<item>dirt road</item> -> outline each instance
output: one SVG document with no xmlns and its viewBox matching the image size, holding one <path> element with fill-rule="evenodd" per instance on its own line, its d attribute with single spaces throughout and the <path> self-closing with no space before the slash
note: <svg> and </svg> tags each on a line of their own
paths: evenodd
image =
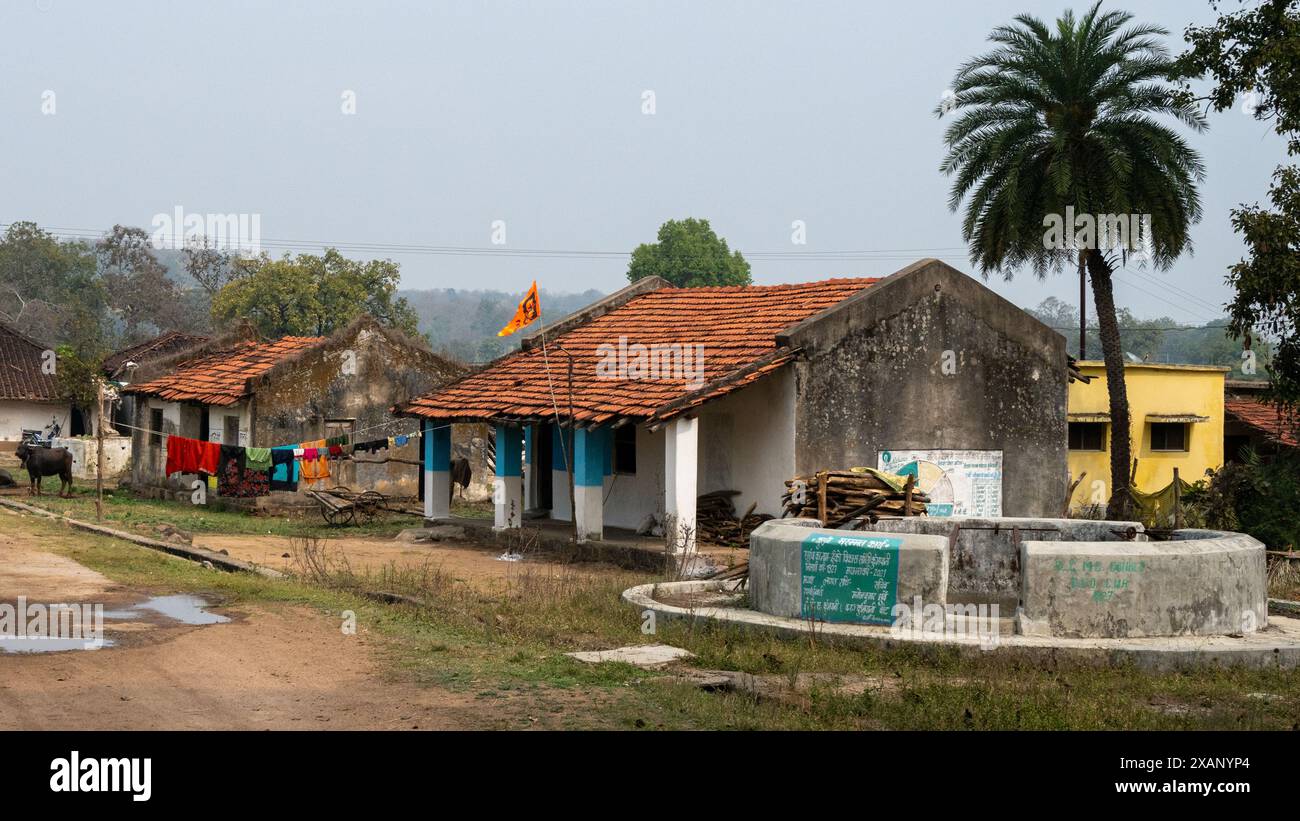
<svg viewBox="0 0 1300 821">
<path fill-rule="evenodd" d="M 214 611 L 232 618 L 225 624 L 188 625 L 157 615 L 106 623 L 113 647 L 52 653 L 0 653 L 0 729 L 290 729 L 319 728 L 432 729 L 518 726 L 506 711 L 490 718 L 473 697 L 394 678 L 378 657 L 379 639 L 359 624 L 356 635 L 344 635 L 340 618 L 299 606 L 242 606 Z M 0 512 L 0 602 L 13 602 L 20 595 L 34 602 L 102 602 L 109 610 L 145 600 L 152 591 L 127 588 L 52 550 L 85 538 L 61 528 Z"/>
</svg>

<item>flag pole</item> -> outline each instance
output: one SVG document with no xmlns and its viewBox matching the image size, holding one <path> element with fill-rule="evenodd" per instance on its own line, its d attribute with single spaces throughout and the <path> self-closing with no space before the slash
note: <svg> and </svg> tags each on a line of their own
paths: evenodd
<svg viewBox="0 0 1300 821">
<path fill-rule="evenodd" d="M 573 355 L 562 346 L 556 346 L 568 359 L 568 405 L 570 429 L 567 438 L 560 426 L 560 414 L 551 377 L 545 334 L 546 330 L 538 299 L 538 314 L 543 355 L 557 428 L 561 434 L 561 449 L 565 460 L 570 506 L 570 515 L 575 541 L 578 535 L 578 524 L 576 514 L 576 507 L 574 469 L 574 455 L 573 450 L 576 431 L 574 420 L 573 397 Z"/>
</svg>

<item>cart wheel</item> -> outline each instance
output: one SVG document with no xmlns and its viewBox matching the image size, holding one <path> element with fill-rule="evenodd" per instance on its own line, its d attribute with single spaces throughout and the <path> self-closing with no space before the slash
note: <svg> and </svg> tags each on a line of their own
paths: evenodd
<svg viewBox="0 0 1300 821">
<path fill-rule="evenodd" d="M 354 517 L 354 510 L 350 508 L 343 510 L 333 510 L 322 507 L 322 515 L 330 526 L 341 526 L 350 523 Z"/>
<path fill-rule="evenodd" d="M 362 522 L 369 523 L 375 520 L 379 513 L 382 506 L 386 500 L 383 495 L 375 491 L 366 491 L 357 497 L 356 504 Z"/>
</svg>

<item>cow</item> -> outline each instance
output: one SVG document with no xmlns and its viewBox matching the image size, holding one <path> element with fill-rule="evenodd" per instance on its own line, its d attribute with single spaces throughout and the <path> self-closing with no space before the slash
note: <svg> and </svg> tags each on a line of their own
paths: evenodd
<svg viewBox="0 0 1300 821">
<path fill-rule="evenodd" d="M 70 498 L 72 494 L 72 477 L 73 455 L 65 448 L 46 448 L 24 441 L 16 449 L 15 454 L 29 475 L 30 483 L 29 494 L 36 496 L 41 496 L 41 481 L 43 477 L 58 475 L 61 481 L 59 497 Z"/>
<path fill-rule="evenodd" d="M 470 483 L 472 478 L 472 473 L 469 461 L 463 457 L 456 457 L 451 460 L 450 465 L 450 477 L 449 492 L 454 489 L 455 485 L 459 485 L 461 498 L 464 499 L 464 491 Z"/>
</svg>

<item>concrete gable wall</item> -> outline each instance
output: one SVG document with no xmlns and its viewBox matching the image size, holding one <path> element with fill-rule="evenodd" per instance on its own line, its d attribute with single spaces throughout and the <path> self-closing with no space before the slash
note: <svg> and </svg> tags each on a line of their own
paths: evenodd
<svg viewBox="0 0 1300 821">
<path fill-rule="evenodd" d="M 1067 487 L 1066 408 L 1066 340 L 973 279 L 938 261 L 923 261 L 899 272 L 864 292 L 790 330 L 782 339 L 805 350 L 796 365 L 795 461 L 798 472 L 876 464 L 879 451 L 887 449 L 970 449 L 1003 451 L 1003 514 L 1010 516 L 1060 515 Z M 951 351 L 957 373 L 947 376 L 942 369 L 945 351 Z"/>
</svg>

